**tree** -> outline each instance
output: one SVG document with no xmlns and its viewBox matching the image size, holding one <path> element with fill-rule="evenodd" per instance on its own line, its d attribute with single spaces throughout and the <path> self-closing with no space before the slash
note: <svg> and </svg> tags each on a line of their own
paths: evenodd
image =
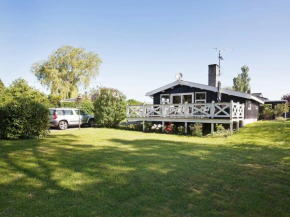
<svg viewBox="0 0 290 217">
<path fill-rule="evenodd" d="M 45 94 L 29 86 L 26 80 L 20 78 L 13 81 L 11 85 L 7 88 L 6 93 L 7 97 L 11 99 L 11 98 L 16 99 L 16 100 L 21 99 L 24 97 L 29 98 L 35 101 L 41 103 L 46 105 L 44 106 L 50 106 L 50 104 L 49 100 Z"/>
<path fill-rule="evenodd" d="M 246 92 L 251 89 L 250 84 L 250 79 L 251 81 L 249 74 L 249 67 L 245 65 L 241 68 L 242 72 L 243 73 L 238 74 L 238 76 L 233 79 L 233 89 L 240 92 Z"/>
<path fill-rule="evenodd" d="M 94 104 L 94 111 L 96 124 L 100 126 L 109 127 L 116 127 L 126 116 L 126 96 L 118 90 L 109 88 L 101 87 L 98 92 L 99 92 L 98 97 L 95 99 Z"/>
<path fill-rule="evenodd" d="M 283 100 L 287 100 L 288 103 L 290 103 L 290 93 L 289 93 L 285 95 L 283 95 L 281 99 Z"/>
<path fill-rule="evenodd" d="M 99 67 L 102 62 L 98 55 L 92 52 L 86 52 L 84 48 L 77 48 L 70 46 L 62 46 L 55 52 L 51 54 L 47 60 L 41 61 L 36 63 L 32 65 L 31 71 L 37 78 L 41 83 L 41 84 L 49 89 L 52 95 L 61 95 L 62 98 L 67 98 L 76 97 L 78 93 L 78 89 L 80 86 L 87 87 L 89 86 L 91 79 L 95 78 L 99 73 Z"/>
<path fill-rule="evenodd" d="M 1 79 L 0 80 L 0 91 L 4 90 L 5 88 L 5 86 Z"/>
<path fill-rule="evenodd" d="M 127 104 L 130 105 L 142 105 L 143 103 L 134 99 L 129 99 L 128 101 L 127 99 Z"/>
<path fill-rule="evenodd" d="M 277 119 L 277 117 L 282 117 L 283 114 L 288 112 L 289 110 L 289 104 L 287 103 L 285 104 L 278 104 L 275 106 L 274 113 Z"/>
<path fill-rule="evenodd" d="M 268 107 L 264 107 L 263 112 L 264 119 L 268 120 L 272 118 L 273 115 L 273 111 L 270 107 L 266 106 Z"/>
</svg>

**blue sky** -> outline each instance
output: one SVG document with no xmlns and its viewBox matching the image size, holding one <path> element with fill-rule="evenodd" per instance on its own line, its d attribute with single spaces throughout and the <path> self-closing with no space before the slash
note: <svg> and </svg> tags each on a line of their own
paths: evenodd
<svg viewBox="0 0 290 217">
<path fill-rule="evenodd" d="M 148 92 L 174 81 L 176 73 L 182 72 L 185 80 L 199 83 L 207 84 L 208 65 L 218 63 L 217 54 L 213 47 L 230 48 L 235 49 L 224 52 L 223 56 L 221 81 L 223 86 L 231 86 L 233 77 L 240 73 L 241 66 L 248 65 L 250 69 L 252 92 L 261 92 L 267 97 L 278 100 L 282 95 L 290 92 L 290 1 L 245 1 L 168 1 L 151 0 L 141 1 L 67 1 L 45 0 L 26 1 L 0 0 L 0 77 L 6 85 L 20 77 L 24 78 L 33 86 L 47 92 L 30 72 L 30 68 L 33 63 L 46 58 L 55 50 L 63 45 L 82 47 L 99 54 L 103 62 L 100 69 L 100 75 L 92 82 L 91 87 L 99 85 L 116 88 L 125 93 L 127 97 L 149 102 L 152 100 L 144 95 Z"/>
</svg>

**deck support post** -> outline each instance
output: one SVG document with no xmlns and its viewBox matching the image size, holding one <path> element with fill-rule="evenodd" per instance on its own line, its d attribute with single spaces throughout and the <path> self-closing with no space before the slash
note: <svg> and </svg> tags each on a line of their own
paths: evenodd
<svg viewBox="0 0 290 217">
<path fill-rule="evenodd" d="M 145 132 L 145 121 L 143 121 L 143 132 Z"/>
<path fill-rule="evenodd" d="M 237 131 L 239 131 L 239 126 L 240 122 L 238 118 L 237 122 L 237 126 L 236 127 Z"/>
<path fill-rule="evenodd" d="M 211 134 L 213 137 L 214 133 L 214 123 L 211 123 Z"/>
<path fill-rule="evenodd" d="M 164 132 L 164 120 L 162 123 L 162 132 Z"/>
<path fill-rule="evenodd" d="M 185 122 L 185 134 L 187 134 L 187 130 L 188 126 L 187 122 Z"/>
<path fill-rule="evenodd" d="M 230 135 L 233 135 L 233 122 L 231 120 L 230 125 Z"/>
</svg>

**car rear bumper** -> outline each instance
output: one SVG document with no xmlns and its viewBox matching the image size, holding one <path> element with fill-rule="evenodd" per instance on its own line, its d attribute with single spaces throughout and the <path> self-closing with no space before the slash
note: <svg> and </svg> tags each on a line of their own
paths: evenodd
<svg viewBox="0 0 290 217">
<path fill-rule="evenodd" d="M 51 127 L 57 127 L 59 123 L 59 121 L 51 121 L 50 124 Z"/>
</svg>

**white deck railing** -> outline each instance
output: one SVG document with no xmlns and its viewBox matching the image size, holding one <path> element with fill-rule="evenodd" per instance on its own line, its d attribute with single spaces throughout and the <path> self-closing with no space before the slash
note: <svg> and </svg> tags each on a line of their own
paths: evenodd
<svg viewBox="0 0 290 217">
<path fill-rule="evenodd" d="M 214 102 L 210 103 L 196 103 L 174 104 L 166 104 L 158 105 L 160 104 L 150 105 L 145 105 L 127 106 L 127 110 L 126 113 L 128 118 L 136 118 L 141 117 L 139 118 L 153 117 L 176 118 L 219 118 L 240 119 L 244 119 L 244 104 L 235 103 L 232 101 L 229 103 L 221 103 L 223 102 L 217 103 Z"/>
</svg>

